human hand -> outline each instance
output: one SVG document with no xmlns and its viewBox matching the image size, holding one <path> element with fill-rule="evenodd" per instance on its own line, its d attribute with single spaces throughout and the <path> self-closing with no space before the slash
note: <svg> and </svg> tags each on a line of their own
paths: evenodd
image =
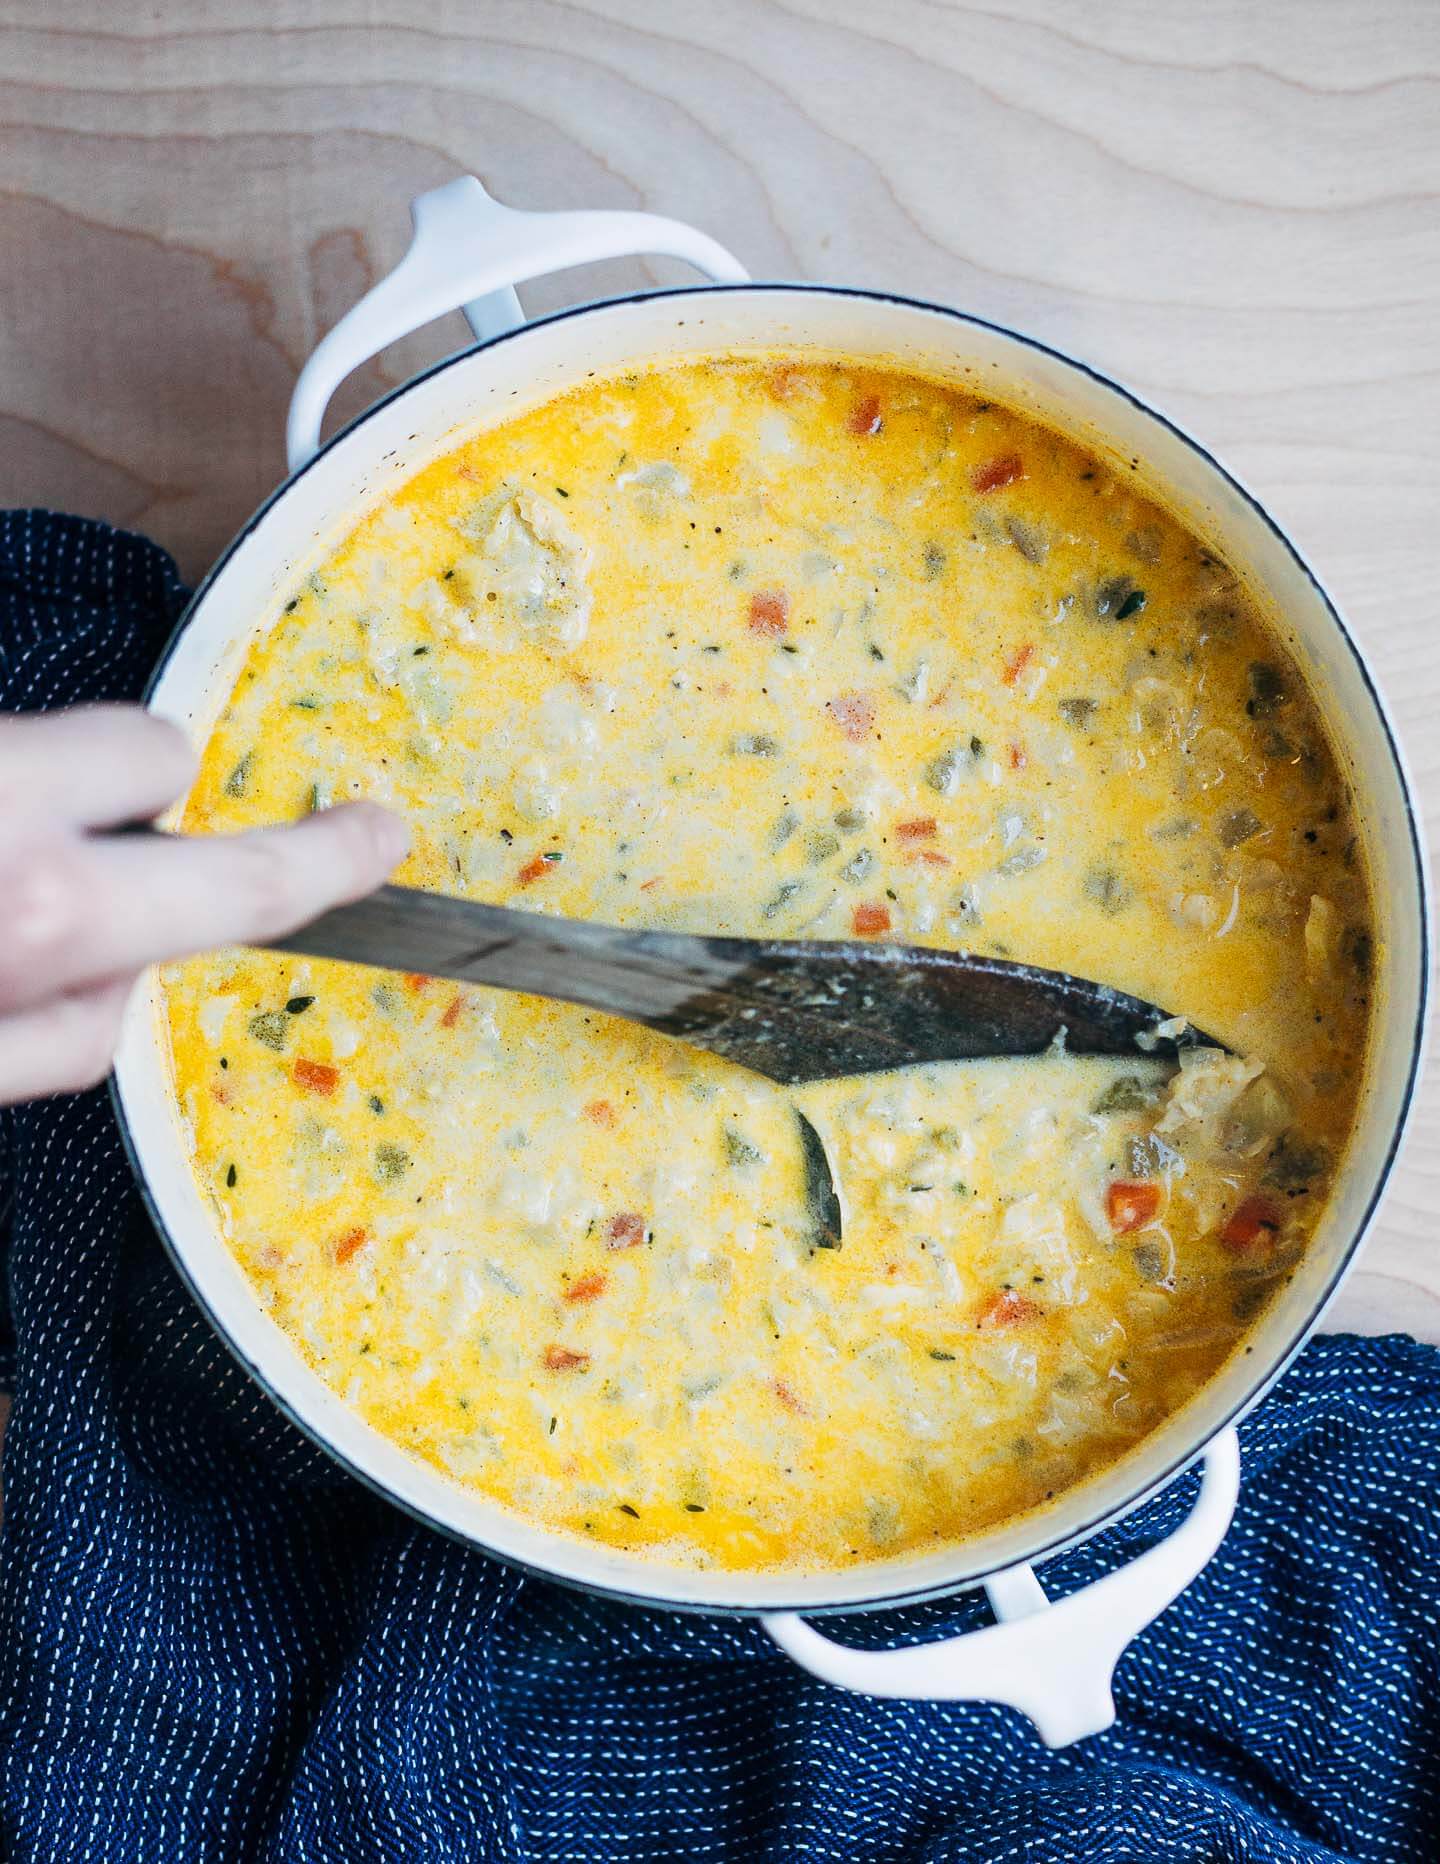
<svg viewBox="0 0 1440 1864">
<path fill-rule="evenodd" d="M 402 821 L 374 804 L 360 803 L 321 812 L 291 827 L 192 839 L 106 837 L 92 831 L 154 817 L 186 789 L 194 777 L 195 757 L 179 729 L 135 707 L 97 706 L 44 715 L 0 715 L 0 1103 L 92 1086 L 108 1071 L 129 989 L 144 966 L 222 944 L 259 942 L 294 929 L 332 905 L 361 896 L 379 885 L 405 855 L 409 837 Z"/>
</svg>

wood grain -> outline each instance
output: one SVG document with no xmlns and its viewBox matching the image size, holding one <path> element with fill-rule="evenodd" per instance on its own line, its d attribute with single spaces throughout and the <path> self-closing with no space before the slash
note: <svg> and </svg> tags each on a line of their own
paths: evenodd
<svg viewBox="0 0 1440 1864">
<path fill-rule="evenodd" d="M 996 0 L 974 7 L 923 0 L 477 0 L 171 0 L 153 7 L 0 2 L 0 500 L 91 512 L 150 531 L 196 576 L 280 472 L 282 416 L 293 375 L 316 337 L 405 246 L 409 196 L 467 170 L 517 206 L 642 206 L 696 222 L 728 243 L 757 274 L 851 280 L 939 298 L 1025 328 L 1125 378 L 1219 448 L 1313 557 L 1352 618 L 1390 692 L 1423 792 L 1440 815 L 1440 633 L 1434 615 L 1440 540 L 1440 8 L 1425 0 L 1105 0 Z M 1332 1323 L 1440 1337 L 1440 1094 L 1433 1072 L 1389 1205 Z M 458 319 L 399 345 L 344 391 L 341 415 L 463 339 Z M 661 275 L 631 264 L 530 287 L 532 310 Z"/>
</svg>

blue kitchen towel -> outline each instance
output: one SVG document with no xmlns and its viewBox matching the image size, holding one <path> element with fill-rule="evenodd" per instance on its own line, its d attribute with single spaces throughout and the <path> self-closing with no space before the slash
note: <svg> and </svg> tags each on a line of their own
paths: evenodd
<svg viewBox="0 0 1440 1864">
<path fill-rule="evenodd" d="M 1440 1851 L 1440 1354 L 1403 1337 L 1317 1339 L 1242 1431 L 1246 1466 L 1240 1511 L 1217 1559 L 1121 1662 L 1113 1730 L 1055 1755 L 1013 1711 L 873 1701 L 809 1681 L 748 1622 L 625 1608 L 525 1578 L 416 1525 L 347 1478 L 250 1384 L 189 1300 L 140 1209 L 106 1095 L 97 1092 L 0 1113 L 0 1218 L 8 1294 L 0 1363 L 15 1400 L 4 1448 L 0 1575 L 0 1826 L 8 1859 L 105 1864 L 368 1864 L 368 1860 L 841 1861 L 933 1860 L 935 1864 L 1187 1864 L 1204 1860 L 1433 1862 Z M 147 541 L 67 517 L 0 515 L 0 708 L 135 696 L 185 598 L 172 562 Z M 1071 1590 L 1174 1527 L 1194 1495 L 1194 1478 L 1045 1571 L 1051 1590 Z M 846 1636 L 884 1642 L 980 1622 L 974 1598 L 849 1621 Z"/>
</svg>

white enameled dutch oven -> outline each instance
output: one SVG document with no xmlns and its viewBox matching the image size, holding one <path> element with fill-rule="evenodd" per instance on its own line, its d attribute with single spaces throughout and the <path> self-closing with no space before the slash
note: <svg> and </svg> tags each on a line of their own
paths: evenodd
<svg viewBox="0 0 1440 1864">
<path fill-rule="evenodd" d="M 1102 1729 L 1113 1719 L 1110 1674 L 1128 1643 L 1200 1570 L 1222 1540 L 1240 1480 L 1235 1421 L 1269 1387 L 1312 1331 L 1366 1235 L 1397 1152 L 1423 1053 L 1428 920 L 1426 878 L 1415 808 L 1392 727 L 1362 654 L 1312 572 L 1260 505 L 1200 446 L 1115 383 L 1027 337 L 951 310 L 889 294 L 826 286 L 754 284 L 714 241 L 679 224 L 637 213 L 518 213 L 497 204 L 465 177 L 416 201 L 410 253 L 318 346 L 295 390 L 288 429 L 290 475 L 225 553 L 190 604 L 151 684 L 150 703 L 203 741 L 258 630 L 276 615 L 295 582 L 371 507 L 464 437 L 599 373 L 698 355 L 785 347 L 909 366 L 1014 405 L 1121 463 L 1269 599 L 1324 711 L 1355 796 L 1380 912 L 1372 1057 L 1347 1164 L 1307 1255 L 1232 1362 L 1185 1407 L 1117 1464 L 1038 1511 L 954 1547 L 836 1573 L 751 1575 L 676 1569 L 543 1530 L 453 1483 L 377 1434 L 328 1389 L 254 1300 L 191 1174 L 153 982 L 135 994 L 115 1071 L 120 1119 L 154 1218 L 182 1275 L 224 1339 L 276 1402 L 350 1471 L 426 1523 L 538 1574 L 633 1602 L 762 1616 L 766 1631 L 801 1665 L 834 1683 L 886 1696 L 998 1701 L 1019 1708 L 1054 1746 Z M 1050 1603 L 1031 1565 L 1112 1523 L 1200 1460 L 1199 1500 L 1176 1533 L 1081 1592 Z M 348 373 L 393 340 L 462 307 L 479 342 L 389 395 L 322 448 L 320 423 L 331 393 Z M 862 1652 L 829 1640 L 799 1615 L 886 1606 L 984 1585 L 997 1623 L 930 1645 Z M 712 283 L 585 305 L 526 325 L 512 285 L 549 272 L 627 254 L 664 254 L 691 263 Z"/>
</svg>

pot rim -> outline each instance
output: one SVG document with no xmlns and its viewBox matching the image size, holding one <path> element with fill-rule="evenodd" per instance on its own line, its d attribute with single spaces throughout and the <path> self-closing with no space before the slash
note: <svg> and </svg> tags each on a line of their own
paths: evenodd
<svg viewBox="0 0 1440 1864">
<path fill-rule="evenodd" d="M 1286 1372 L 1316 1329 L 1370 1231 L 1410 1123 L 1426 1049 L 1430 981 L 1431 901 L 1428 865 L 1412 783 L 1390 716 L 1367 661 L 1334 601 L 1304 555 L 1255 494 L 1198 439 L 1123 383 L 1073 355 L 1011 326 L 909 294 L 817 281 L 755 281 L 660 288 L 582 302 L 527 321 L 449 355 L 411 376 L 356 415 L 270 491 L 202 578 L 173 626 L 141 693 L 148 705 L 191 621 L 237 552 L 291 488 L 327 455 L 388 406 L 448 369 L 533 330 L 640 301 L 760 292 L 856 298 L 917 310 L 996 334 L 1070 368 L 1126 401 L 1190 450 L 1252 510 L 1310 585 L 1354 663 L 1381 727 L 1403 801 L 1409 856 L 1419 901 L 1419 983 L 1407 1074 L 1397 1116 L 1365 1211 L 1308 1314 L 1265 1370 L 1204 1439 L 1172 1457 L 1166 1468 L 1134 1491 L 1126 1501 L 1050 1537 L 1024 1555 L 1024 1565 L 1044 1561 L 1081 1544 L 1144 1505 L 1194 1464 L 1209 1442 L 1240 1422 Z M 620 1585 L 568 1575 L 493 1547 L 393 1493 L 380 1478 L 361 1468 L 297 1411 L 230 1333 L 202 1292 L 153 1197 L 115 1074 L 110 1075 L 109 1090 L 122 1142 L 144 1207 L 180 1279 L 227 1349 L 285 1417 L 350 1476 L 419 1524 L 521 1573 L 589 1595 L 641 1607 L 713 1616 L 759 1617 L 798 1609 L 807 1616 L 844 1615 L 934 1602 L 982 1585 L 989 1573 L 976 1570 L 929 1584 L 831 1605 L 670 1600 Z"/>
</svg>

